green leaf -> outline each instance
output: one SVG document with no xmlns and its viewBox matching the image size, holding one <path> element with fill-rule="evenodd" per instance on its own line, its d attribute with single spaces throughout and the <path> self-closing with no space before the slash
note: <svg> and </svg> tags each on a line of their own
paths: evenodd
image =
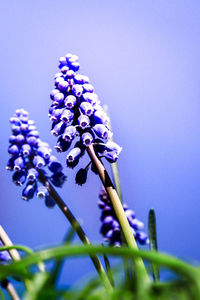
<svg viewBox="0 0 200 300">
<path fill-rule="evenodd" d="M 158 250 L 157 243 L 156 223 L 156 219 L 154 210 L 152 209 L 150 209 L 149 214 L 148 224 L 149 236 L 150 244 L 149 242 L 150 250 L 152 251 L 156 251 Z M 158 265 L 152 264 L 152 272 L 154 281 L 158 281 L 160 280 L 159 269 Z"/>
<path fill-rule="evenodd" d="M 40 299 L 40 294 L 44 287 L 50 275 L 44 272 L 40 272 L 35 275 L 32 281 L 32 284 L 27 291 L 25 295 L 24 300 L 36 300 Z"/>
<path fill-rule="evenodd" d="M 0 300 L 5 300 L 3 293 L 0 288 Z"/>
<path fill-rule="evenodd" d="M 62 245 L 64 246 L 59 246 L 45 249 L 34 253 L 21 259 L 22 260 L 4 266 L 0 265 L 0 279 L 14 273 L 24 276 L 28 275 L 31 278 L 31 274 L 24 273 L 24 268 L 45 260 L 57 259 L 65 257 L 73 257 L 86 255 L 101 254 L 108 254 L 114 256 L 120 257 L 135 258 L 140 257 L 157 265 L 161 265 L 167 267 L 181 276 L 183 276 L 192 280 L 200 280 L 200 271 L 196 268 L 189 264 L 175 257 L 165 254 L 153 251 L 148 251 L 132 249 L 125 247 L 118 248 L 112 247 L 106 247 L 91 245 Z M 0 248 L 0 251 L 12 249 L 21 247 L 13 245 L 14 246 L 4 246 Z"/>
</svg>

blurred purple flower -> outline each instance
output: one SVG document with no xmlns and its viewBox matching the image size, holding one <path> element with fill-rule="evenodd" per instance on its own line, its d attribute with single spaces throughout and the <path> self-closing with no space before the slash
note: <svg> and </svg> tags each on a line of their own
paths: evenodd
<svg viewBox="0 0 200 300">
<path fill-rule="evenodd" d="M 100 232 L 104 238 L 109 244 L 109 245 L 120 246 L 122 243 L 122 238 L 120 226 L 116 216 L 104 187 L 102 187 L 100 192 L 98 205 L 101 210 L 101 215 L 100 219 L 102 223 L 101 227 Z M 147 234 L 141 231 L 144 225 L 142 222 L 137 219 L 134 211 L 128 208 L 127 204 L 123 204 L 123 207 L 128 221 L 131 227 L 133 234 L 135 238 L 140 244 L 144 245 L 149 243 L 149 240 Z"/>
</svg>

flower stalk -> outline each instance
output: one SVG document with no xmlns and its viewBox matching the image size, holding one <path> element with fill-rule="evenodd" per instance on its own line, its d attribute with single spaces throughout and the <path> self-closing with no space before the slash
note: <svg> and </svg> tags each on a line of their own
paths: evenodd
<svg viewBox="0 0 200 300">
<path fill-rule="evenodd" d="M 1 225 L 0 226 L 0 239 L 2 242 L 4 246 L 13 246 L 13 244 L 9 237 Z M 8 250 L 11 257 L 13 261 L 20 261 L 21 259 L 21 258 L 17 250 L 15 249 L 11 249 L 9 250 Z M 20 298 L 15 297 L 16 295 L 14 288 L 10 285 L 8 287 L 9 291 L 8 289 L 9 294 L 11 293 L 14 298 L 13 299 L 13 300 L 17 300 Z M 31 283 L 27 278 L 26 280 L 25 278 L 24 283 L 27 289 L 29 289 L 31 284 Z"/>
<path fill-rule="evenodd" d="M 124 237 L 127 243 L 128 247 L 134 249 L 138 249 L 137 245 L 128 221 L 123 208 L 119 197 L 109 176 L 109 175 L 104 166 L 96 154 L 94 150 L 93 145 L 91 145 L 87 147 L 87 151 L 90 158 L 95 165 L 98 171 L 98 173 L 102 182 L 111 201 L 114 210 L 119 222 L 124 235 Z M 144 264 L 141 258 L 138 258 L 134 260 L 134 264 L 137 271 L 142 274 L 146 279 L 146 281 L 149 280 Z"/>
<path fill-rule="evenodd" d="M 79 237 L 83 244 L 87 245 L 91 245 L 91 244 L 88 238 L 80 225 L 78 221 L 74 216 L 67 205 L 66 204 L 61 198 L 55 190 L 51 184 L 42 172 L 39 169 L 39 181 L 47 188 L 50 195 L 54 200 L 69 222 Z M 90 257 L 100 277 L 105 288 L 108 292 L 111 292 L 113 288 L 105 271 L 100 261 L 96 255 L 90 255 Z"/>
<path fill-rule="evenodd" d="M 20 300 L 20 298 L 18 294 L 17 293 L 17 292 L 12 284 L 6 279 L 3 281 L 3 285 L 2 283 L 0 284 L 4 286 L 2 287 L 4 287 L 11 298 L 13 300 Z M 12 250 L 14 250 L 13 248 Z"/>
</svg>

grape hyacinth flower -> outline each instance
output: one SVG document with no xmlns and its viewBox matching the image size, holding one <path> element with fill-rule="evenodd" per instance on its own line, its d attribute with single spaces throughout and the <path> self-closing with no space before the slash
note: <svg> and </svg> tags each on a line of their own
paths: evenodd
<svg viewBox="0 0 200 300">
<path fill-rule="evenodd" d="M 0 251 L 0 262 L 1 264 L 5 264 L 9 262 L 10 260 L 11 262 L 11 258 L 8 252 L 9 251 L 4 250 L 2 251 Z M 2 242 L 1 241 L 0 239 L 0 247 L 4 246 Z"/>
<path fill-rule="evenodd" d="M 100 193 L 99 197 L 100 199 L 98 203 L 99 208 L 102 210 L 100 219 L 102 223 L 101 227 L 100 232 L 104 238 L 109 244 L 110 245 L 116 246 L 120 246 L 122 243 L 122 239 L 120 225 L 118 221 L 115 213 L 112 207 L 109 199 L 104 187 L 102 187 Z M 143 223 L 136 218 L 135 212 L 130 209 L 129 208 L 126 204 L 123 204 L 124 211 L 133 233 L 134 237 L 140 244 L 144 245 L 149 243 L 148 235 L 140 230 L 144 227 Z"/>
<path fill-rule="evenodd" d="M 10 144 L 8 150 L 10 157 L 6 168 L 9 170 L 14 171 L 12 179 L 15 184 L 19 186 L 26 184 L 22 192 L 22 199 L 27 200 L 33 198 L 35 194 L 39 197 L 45 199 L 46 206 L 50 207 L 54 206 L 55 202 L 51 198 L 46 187 L 42 186 L 39 180 L 39 173 L 42 172 L 56 187 L 61 187 L 67 177 L 62 172 L 63 167 L 56 157 L 51 154 L 51 150 L 48 144 L 42 141 L 39 137 L 39 133 L 33 120 L 30 120 L 28 112 L 23 109 L 17 109 L 13 117 L 10 118 L 10 122 L 12 126 L 12 133 L 9 139 Z M 46 166 L 52 173 L 52 175 L 48 175 L 44 169 Z"/>
<path fill-rule="evenodd" d="M 77 55 L 68 54 L 60 58 L 59 63 L 60 72 L 55 75 L 55 87 L 51 92 L 50 97 L 52 101 L 49 111 L 49 117 L 52 122 L 52 128 L 51 133 L 59 138 L 55 147 L 58 152 L 66 152 L 71 146 L 73 147 L 67 156 L 67 166 L 73 168 L 78 164 L 80 158 L 88 147 L 93 144 L 95 150 L 101 157 L 105 157 L 111 163 L 116 162 L 122 149 L 120 146 L 113 142 L 109 141 L 112 134 L 109 128 L 109 120 L 107 115 L 100 104 L 100 101 L 92 86 L 88 77 L 77 73 L 79 70 L 80 66 Z M 72 142 L 78 137 L 79 141 L 72 146 Z"/>
</svg>

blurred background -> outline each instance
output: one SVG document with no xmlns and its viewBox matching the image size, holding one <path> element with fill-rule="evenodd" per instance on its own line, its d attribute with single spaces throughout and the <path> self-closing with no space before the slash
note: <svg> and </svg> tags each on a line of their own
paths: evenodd
<svg viewBox="0 0 200 300">
<path fill-rule="evenodd" d="M 8 159 L 8 139 L 11 131 L 9 119 L 18 107 L 30 111 L 30 118 L 35 120 L 42 139 L 54 147 L 57 139 L 50 134 L 51 123 L 48 118 L 48 109 L 50 105 L 49 93 L 53 88 L 53 76 L 58 70 L 58 58 L 69 52 L 79 55 L 82 74 L 88 75 L 102 103 L 108 105 L 111 118 L 115 141 L 123 147 L 119 160 L 119 167 L 124 201 L 136 212 L 138 218 L 144 222 L 146 232 L 149 209 L 153 207 L 157 214 L 158 245 L 160 250 L 177 256 L 195 264 L 200 263 L 199 241 L 200 197 L 200 87 L 199 83 L 200 73 L 200 4 L 199 0 L 138 1 L 134 0 L 104 1 L 69 1 L 65 0 L 53 1 L 11 1 L 1 1 L 0 8 L 0 33 L 1 45 L 0 50 L 1 70 L 0 74 L 1 90 L 1 123 L 0 190 L 1 197 L 0 222 L 15 244 L 23 244 L 36 249 L 60 243 L 69 227 L 67 222 L 58 208 L 50 209 L 46 208 L 42 200 L 35 198 L 28 203 L 21 199 L 22 188 L 15 186 L 11 181 L 12 174 L 4 169 Z M 86 156 L 74 170 L 65 168 L 65 174 L 69 177 L 63 188 L 57 190 L 77 217 L 82 220 L 83 226 L 91 241 L 95 243 L 101 243 L 102 239 L 99 233 L 100 223 L 99 218 L 100 212 L 97 206 L 98 195 L 101 184 L 99 178 L 90 172 L 87 183 L 82 187 L 75 185 L 75 173 L 90 161 Z M 87 259 L 66 261 L 65 268 L 60 283 L 66 285 L 76 282 L 80 276 L 93 270 L 91 262 Z M 66 153 L 56 155 L 65 164 Z"/>
</svg>

